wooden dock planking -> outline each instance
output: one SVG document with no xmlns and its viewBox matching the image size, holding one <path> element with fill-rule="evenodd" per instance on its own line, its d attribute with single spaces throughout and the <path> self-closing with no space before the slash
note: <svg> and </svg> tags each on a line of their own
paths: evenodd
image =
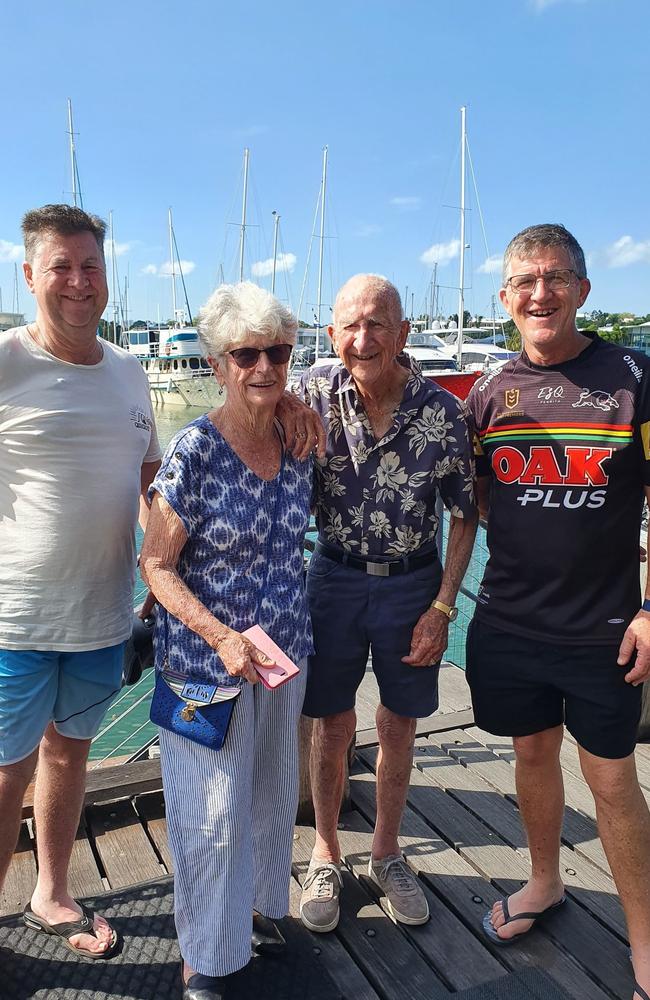
<svg viewBox="0 0 650 1000">
<path fill-rule="evenodd" d="M 304 933 L 307 937 L 313 952 L 322 955 L 328 973 L 339 989 L 343 998 L 354 998 L 354 1000 L 381 1000 L 380 996 L 373 988 L 341 941 L 337 934 L 315 934 L 303 928 Z M 299 910 L 301 891 L 300 883 L 292 876 L 290 890 L 290 913 L 299 927 Z"/>
<path fill-rule="evenodd" d="M 167 872 L 171 874 L 174 870 L 173 861 L 168 842 L 164 799 L 162 791 L 143 794 L 137 796 L 134 803 L 136 812 L 140 819 L 155 849 L 159 855 Z"/>
<path fill-rule="evenodd" d="M 516 804 L 512 742 L 486 733 L 473 724 L 464 674 L 449 665 L 441 669 L 441 709 L 419 724 L 411 783 L 401 833 L 403 851 L 422 879 L 433 918 L 427 926 L 410 928 L 393 925 L 381 908 L 382 898 L 366 874 L 375 812 L 377 734 L 374 725 L 376 690 L 372 674 L 365 678 L 357 738 L 357 762 L 350 781 L 354 809 L 341 818 L 340 835 L 346 866 L 341 923 L 333 935 L 313 935 L 297 923 L 288 923 L 288 939 L 295 947 L 310 948 L 343 997 L 366 1000 L 436 1000 L 475 986 L 496 998 L 512 973 L 542 967 L 572 1000 L 626 1000 L 633 990 L 621 907 L 595 830 L 593 800 L 580 773 L 575 743 L 568 736 L 561 752 L 567 790 L 567 820 L 561 852 L 569 904 L 511 949 L 498 949 L 482 935 L 481 917 L 497 898 L 516 889 L 529 876 L 529 860 Z M 151 761 L 123 772 L 92 773 L 81 828 L 73 853 L 71 876 L 74 894 L 87 895 L 156 878 L 172 869 L 159 776 L 159 762 Z M 25 823 L 0 904 L 0 914 L 20 910 L 31 894 L 36 875 L 35 847 Z M 291 912 L 297 918 L 300 891 L 314 839 L 313 828 L 298 826 L 295 833 Z M 637 748 L 638 771 L 650 790 L 650 746 Z"/>
<path fill-rule="evenodd" d="M 22 910 L 31 897 L 36 880 L 37 869 L 33 843 L 26 823 L 22 823 L 17 845 L 0 896 L 0 915 L 8 913 L 14 913 Z"/>
<path fill-rule="evenodd" d="M 490 953 L 475 932 L 479 925 L 477 918 L 480 912 L 474 899 L 488 897 L 492 889 L 447 843 L 443 841 L 407 806 L 400 836 L 400 844 L 412 868 L 421 876 L 428 876 L 425 889 L 431 913 L 431 923 L 415 930 L 413 941 L 429 958 L 452 989 L 461 990 L 495 979 L 504 974 L 504 968 Z M 370 852 L 372 823 L 375 817 L 375 775 L 370 772 L 357 770 L 351 778 L 355 806 L 361 815 L 348 814 L 343 818 L 341 839 L 348 849 L 346 859 L 361 876 L 365 873 Z M 455 912 L 456 894 L 443 893 L 439 879 L 449 879 L 472 905 L 472 930 Z M 369 883 L 371 893 L 378 894 L 377 890 Z M 358 842 L 352 843 L 353 833 Z"/>
<path fill-rule="evenodd" d="M 627 945 L 607 929 L 589 911 L 577 906 L 571 908 L 571 919 L 558 923 L 563 915 L 559 913 L 546 920 L 541 928 L 542 932 L 554 938 L 560 946 L 566 949 L 594 975 L 598 982 L 608 987 L 615 996 L 623 995 L 616 991 L 628 989 L 630 969 Z M 528 878 L 529 866 L 520 853 L 508 847 L 504 839 L 499 838 L 500 843 L 513 854 L 510 862 L 497 853 L 493 842 L 488 848 L 482 847 L 473 814 L 467 814 L 469 819 L 454 817 L 456 825 L 443 829 L 427 804 L 425 818 L 441 832 L 446 839 L 452 838 L 457 849 L 504 893 L 510 893 L 519 887 L 512 883 L 513 876 L 522 882 Z M 425 777 L 440 788 L 444 786 L 435 767 Z M 483 768 L 483 755 L 474 755 L 471 767 Z M 408 801 L 413 801 L 417 786 L 412 780 Z M 466 843 L 473 832 L 475 842 Z M 504 778 L 503 783 L 508 788 L 510 779 Z M 502 875 L 505 860 L 507 876 Z M 446 818 L 451 819 L 451 813 L 448 809 Z M 495 758 L 496 763 L 509 766 Z"/>
<path fill-rule="evenodd" d="M 593 809 L 593 801 L 586 785 L 571 774 L 564 772 L 566 804 L 563 833 L 563 839 L 574 849 L 583 855 L 604 871 L 609 872 L 608 862 L 598 836 L 594 819 L 589 814 L 588 810 Z M 444 750 L 483 777 L 499 792 L 516 800 L 516 791 L 514 783 L 514 767 L 502 758 L 497 756 L 474 736 L 462 731 L 445 734 L 445 740 L 441 745 Z"/>
<path fill-rule="evenodd" d="M 110 887 L 119 888 L 158 878 L 166 873 L 148 837 L 130 800 L 122 800 L 113 803 L 88 807 L 90 830 Z"/>
<path fill-rule="evenodd" d="M 89 832 L 83 815 L 80 824 L 74 844 L 70 863 L 68 883 L 71 895 L 76 898 L 96 895 L 103 892 L 108 888 L 108 884 L 103 880 L 89 840 Z"/>
<path fill-rule="evenodd" d="M 357 964 L 379 994 L 388 997 L 398 997 L 402 1000 L 440 1000 L 447 997 L 447 991 L 432 968 L 413 947 L 401 930 L 386 918 L 380 907 L 348 870 L 343 869 L 345 906 L 342 906 L 337 935 L 342 938 Z M 294 870 L 300 882 L 304 880 L 314 841 L 314 831 L 307 827 L 297 827 L 298 836 L 294 844 Z M 343 853 L 347 855 L 347 848 L 358 849 L 358 844 L 350 844 L 342 829 L 340 833 Z M 351 858 L 346 855 L 346 861 L 350 866 Z"/>
<path fill-rule="evenodd" d="M 426 740 L 417 740 L 413 763 L 427 775 L 432 776 L 450 794 L 524 856 L 529 862 L 529 856 L 518 810 L 512 800 L 495 794 L 491 786 L 482 778 L 444 754 L 439 745 L 440 736 L 433 734 Z M 560 854 L 565 884 L 570 895 L 605 922 L 617 933 L 624 937 L 626 932 L 623 913 L 611 875 L 607 874 L 562 844 Z"/>
<path fill-rule="evenodd" d="M 451 861 L 451 872 L 444 870 L 445 850 L 421 858 L 421 852 L 409 845 L 409 834 L 419 835 L 422 841 L 430 829 L 431 815 L 422 816 L 411 807 L 410 793 L 403 821 L 401 842 L 406 845 L 405 853 L 411 865 L 447 904 L 479 938 L 483 947 L 493 951 L 496 958 L 512 971 L 525 969 L 532 965 L 543 968 L 569 996 L 577 1000 L 604 1000 L 612 995 L 600 989 L 575 960 L 553 941 L 539 933 L 522 939 L 515 948 L 498 948 L 487 941 L 482 935 L 481 922 L 484 914 L 503 893 L 496 890 L 484 873 L 449 847 L 447 862 Z M 521 885 L 519 879 L 507 885 L 506 892 L 514 891 Z M 353 775 L 353 796 L 359 798 L 357 784 L 358 775 Z M 449 835 L 442 843 L 454 840 Z M 465 867 L 459 870 L 459 862 Z"/>
</svg>

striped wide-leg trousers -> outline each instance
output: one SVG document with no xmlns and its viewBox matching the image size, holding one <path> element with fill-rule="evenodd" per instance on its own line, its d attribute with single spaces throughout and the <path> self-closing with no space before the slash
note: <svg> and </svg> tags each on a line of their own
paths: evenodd
<svg viewBox="0 0 650 1000">
<path fill-rule="evenodd" d="M 275 691 L 269 691 L 261 684 L 244 684 L 236 703 L 224 746 L 217 752 L 168 731 L 160 729 L 161 761 L 169 841 L 175 868 L 175 919 L 181 954 L 192 969 L 208 976 L 225 976 L 245 966 L 251 957 L 252 910 L 277 919 L 288 913 L 292 841 L 297 805 L 298 751 L 297 726 L 304 695 L 307 669 L 305 660 L 299 675 Z"/>
</svg>

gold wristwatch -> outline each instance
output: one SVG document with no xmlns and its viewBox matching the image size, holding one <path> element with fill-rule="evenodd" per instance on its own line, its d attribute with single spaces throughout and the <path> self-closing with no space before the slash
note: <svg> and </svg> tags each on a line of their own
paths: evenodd
<svg viewBox="0 0 650 1000">
<path fill-rule="evenodd" d="M 458 615 L 458 608 L 449 606 L 440 601 L 436 600 L 432 603 L 431 608 L 438 610 L 447 616 L 450 622 L 455 621 Z"/>
</svg>

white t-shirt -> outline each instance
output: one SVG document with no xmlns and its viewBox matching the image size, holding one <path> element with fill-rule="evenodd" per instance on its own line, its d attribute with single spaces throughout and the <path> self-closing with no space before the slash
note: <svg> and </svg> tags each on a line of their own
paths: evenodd
<svg viewBox="0 0 650 1000">
<path fill-rule="evenodd" d="M 141 465 L 161 458 L 146 378 L 136 357 L 102 340 L 103 359 L 93 366 L 66 363 L 37 346 L 24 326 L 0 334 L 0 648 L 75 651 L 96 649 L 123 641 L 130 634 L 135 566 L 135 527 L 138 513 Z"/>
</svg>

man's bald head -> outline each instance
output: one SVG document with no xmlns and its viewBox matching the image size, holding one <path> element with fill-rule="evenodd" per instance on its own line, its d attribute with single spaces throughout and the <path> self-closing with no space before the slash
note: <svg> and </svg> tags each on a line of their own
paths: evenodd
<svg viewBox="0 0 650 1000">
<path fill-rule="evenodd" d="M 371 292 L 379 302 L 385 303 L 392 321 L 399 325 L 402 319 L 402 304 L 398 290 L 388 279 L 381 275 L 361 273 L 353 276 L 340 288 L 335 301 L 333 311 L 333 323 L 336 327 L 337 313 L 344 302 L 349 303 Z"/>
</svg>

